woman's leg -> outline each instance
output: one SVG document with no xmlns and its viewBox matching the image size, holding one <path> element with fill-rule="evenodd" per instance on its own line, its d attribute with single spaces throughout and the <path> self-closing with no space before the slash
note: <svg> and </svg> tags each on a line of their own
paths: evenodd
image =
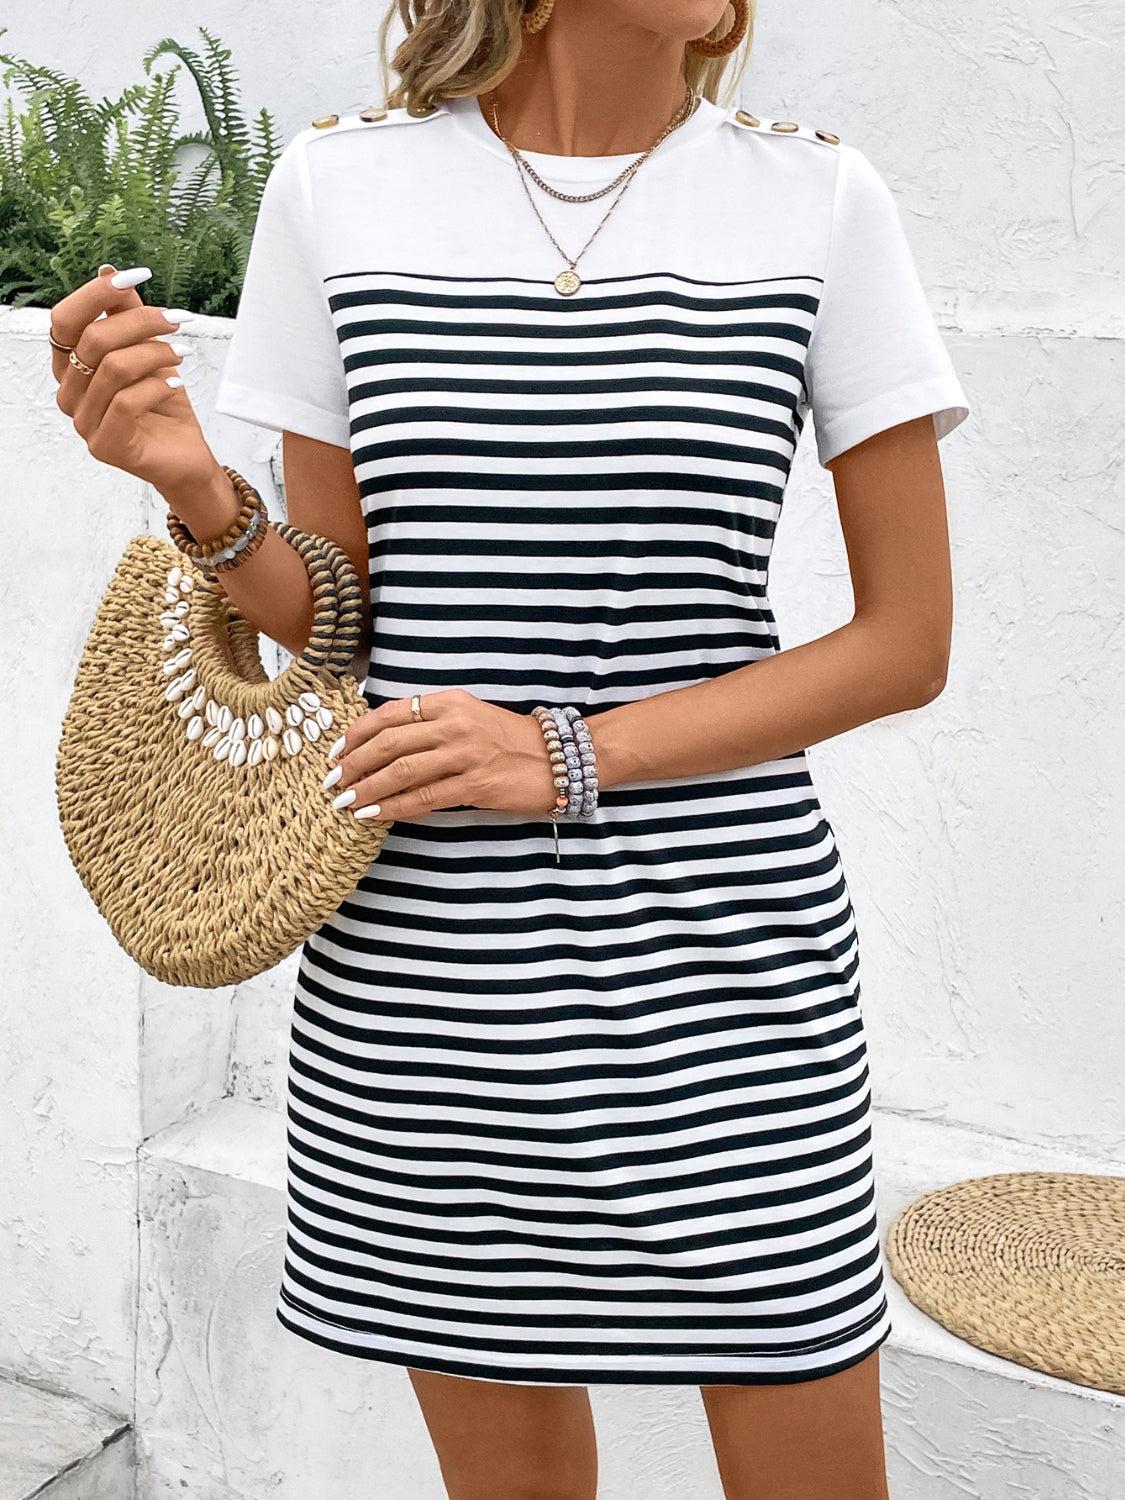
<svg viewBox="0 0 1125 1500">
<path fill-rule="evenodd" d="M 586 1387 L 552 1387 L 492 1382 L 408 1369 L 431 1438 L 450 1500 L 596 1500 L 597 1456 L 592 1412 Z"/>
<path fill-rule="evenodd" d="M 790 1384 L 701 1386 L 701 1390 L 726 1500 L 888 1500 L 879 1381 L 879 1349 L 861 1362 L 837 1374 Z"/>
</svg>

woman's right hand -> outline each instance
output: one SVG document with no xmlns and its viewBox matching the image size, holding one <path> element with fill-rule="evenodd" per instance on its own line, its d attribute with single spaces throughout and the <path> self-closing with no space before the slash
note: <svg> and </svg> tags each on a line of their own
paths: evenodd
<svg viewBox="0 0 1125 1500">
<path fill-rule="evenodd" d="M 158 335 L 171 333 L 192 314 L 145 305 L 135 288 L 152 273 L 142 267 L 118 274 L 130 284 L 117 289 L 112 283 L 113 267 L 107 267 L 52 306 L 50 328 L 56 340 L 73 347 L 77 358 L 95 371 L 88 377 L 72 364 L 67 354 L 51 346 L 53 372 L 58 382 L 57 404 L 68 416 L 94 458 L 153 484 L 194 532 L 191 516 L 180 511 L 179 497 L 183 497 L 190 512 L 194 496 L 202 503 L 198 514 L 214 513 L 214 495 L 232 492 L 220 465 L 207 443 L 183 383 L 170 384 L 184 355 Z"/>
</svg>

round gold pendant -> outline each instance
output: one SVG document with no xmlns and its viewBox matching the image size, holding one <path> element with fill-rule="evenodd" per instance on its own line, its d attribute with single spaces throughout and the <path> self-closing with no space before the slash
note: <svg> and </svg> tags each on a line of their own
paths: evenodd
<svg viewBox="0 0 1125 1500">
<path fill-rule="evenodd" d="M 554 283 L 556 290 L 563 295 L 570 295 L 577 291 L 581 284 L 581 280 L 574 270 L 569 268 L 562 271 L 556 276 Z"/>
</svg>

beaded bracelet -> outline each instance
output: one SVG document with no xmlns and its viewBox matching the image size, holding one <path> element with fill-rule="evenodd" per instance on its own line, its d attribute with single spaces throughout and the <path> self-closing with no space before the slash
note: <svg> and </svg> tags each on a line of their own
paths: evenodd
<svg viewBox="0 0 1125 1500">
<path fill-rule="evenodd" d="M 560 740 L 560 746 L 569 780 L 567 791 L 569 805 L 563 811 L 563 816 L 577 816 L 582 804 L 584 791 L 584 779 L 581 757 L 571 721 L 561 708 L 551 707 L 549 711 Z"/>
<path fill-rule="evenodd" d="M 178 546 L 195 560 L 209 578 L 239 566 L 250 558 L 264 542 L 269 523 L 265 505 L 257 491 L 235 471 L 223 466 L 241 498 L 240 512 L 236 520 L 220 538 L 202 543 L 194 538 L 178 517 L 170 513 L 168 520 L 169 530 Z"/>
<path fill-rule="evenodd" d="M 168 530 L 176 546 L 199 565 L 208 577 L 238 567 L 252 556 L 263 543 L 269 526 L 268 514 L 259 492 L 239 473 L 226 465 L 222 465 L 223 471 L 230 480 L 240 500 L 239 515 L 220 538 L 203 542 L 197 540 L 179 517 L 169 509 L 167 520 Z"/>
<path fill-rule="evenodd" d="M 270 524 L 264 509 L 253 513 L 245 527 L 231 544 L 212 551 L 189 553 L 207 578 L 214 579 L 218 574 L 231 570 L 249 560 L 264 542 Z"/>
<path fill-rule="evenodd" d="M 195 538 L 181 519 L 170 510 L 168 517 L 169 530 L 182 551 L 196 559 L 233 543 L 247 527 L 255 511 L 261 507 L 261 497 L 255 488 L 242 476 L 227 465 L 221 465 L 222 470 L 231 482 L 240 502 L 239 514 L 220 538 L 201 541 Z"/>
<path fill-rule="evenodd" d="M 587 726 L 578 709 L 572 706 L 549 709 L 541 705 L 533 710 L 544 736 L 557 793 L 555 806 L 546 814 L 553 821 L 557 863 L 561 861 L 558 834 L 559 817 L 591 819 L 599 803 L 595 748 Z"/>
<path fill-rule="evenodd" d="M 596 767 L 596 755 L 592 738 L 585 720 L 574 706 L 568 706 L 562 711 L 571 724 L 583 769 L 583 792 L 581 806 L 577 815 L 587 819 L 593 816 L 598 803 L 598 781 Z"/>
</svg>

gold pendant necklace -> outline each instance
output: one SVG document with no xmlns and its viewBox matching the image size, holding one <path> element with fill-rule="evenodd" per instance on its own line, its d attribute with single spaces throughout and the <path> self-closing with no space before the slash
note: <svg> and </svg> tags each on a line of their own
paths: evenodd
<svg viewBox="0 0 1125 1500">
<path fill-rule="evenodd" d="M 549 238 L 567 264 L 554 278 L 553 284 L 559 295 L 572 296 L 583 284 L 575 268 L 578 261 L 610 216 L 642 164 L 671 132 L 695 113 L 701 97 L 689 91 L 684 102 L 650 147 L 605 187 L 591 193 L 579 195 L 565 194 L 547 184 L 500 131 L 495 100 L 492 106 L 492 115 L 495 132 L 508 148 L 519 170 L 521 182 L 532 208 Z M 584 202 L 603 196 L 620 183 L 621 189 L 583 247 L 572 260 L 560 246 L 540 213 L 527 185 L 525 173 L 531 176 L 544 191 L 563 201 Z"/>
</svg>

